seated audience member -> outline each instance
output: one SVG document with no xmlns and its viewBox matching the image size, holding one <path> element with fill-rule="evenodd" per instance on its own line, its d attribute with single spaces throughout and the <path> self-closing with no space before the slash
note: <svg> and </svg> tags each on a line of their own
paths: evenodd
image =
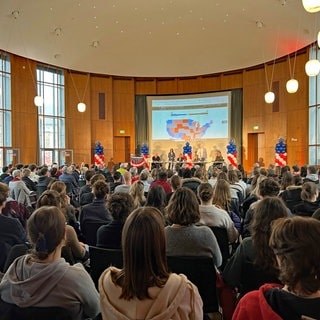
<svg viewBox="0 0 320 320">
<path fill-rule="evenodd" d="M 77 234 L 79 239 L 81 239 L 81 234 L 78 221 L 77 220 L 74 206 L 70 204 L 70 197 L 67 195 L 66 190 L 66 186 L 64 182 L 57 180 L 53 180 L 49 188 L 59 193 L 61 202 L 61 210 L 64 214 L 66 219 L 67 224 L 71 225 L 75 230 Z"/>
<path fill-rule="evenodd" d="M 136 181 L 138 181 L 140 177 L 139 176 L 137 167 L 131 167 L 129 170 L 129 171 L 131 174 L 131 184 L 132 184 Z"/>
<path fill-rule="evenodd" d="M 111 216 L 107 208 L 107 196 L 109 192 L 109 188 L 107 183 L 103 180 L 99 180 L 94 183 L 92 187 L 93 189 L 94 199 L 92 203 L 86 205 L 81 208 L 80 217 L 80 225 L 82 230 L 85 223 L 92 222 L 99 222 L 107 224 L 112 221 Z"/>
<path fill-rule="evenodd" d="M 37 173 L 38 168 L 36 164 L 29 164 L 28 168 L 29 168 L 31 173 L 30 174 L 29 178 L 35 183 L 37 184 L 38 183 L 39 175 Z"/>
<path fill-rule="evenodd" d="M 316 184 L 319 189 L 319 186 L 320 188 L 319 181 L 318 169 L 316 165 L 308 165 L 307 168 L 307 174 L 304 179 L 303 181 L 306 182 L 312 182 Z"/>
<path fill-rule="evenodd" d="M 137 180 L 131 185 L 129 193 L 132 197 L 134 202 L 134 209 L 145 205 L 146 201 L 146 199 L 144 195 L 144 185 L 141 181 Z"/>
<path fill-rule="evenodd" d="M 257 204 L 265 197 L 277 197 L 279 193 L 280 189 L 280 184 L 271 178 L 267 178 L 263 180 L 262 180 L 259 185 L 259 192 L 260 200 L 257 201 L 251 204 L 244 218 L 243 232 L 242 235 L 244 237 L 250 236 L 251 232 L 250 230 L 250 226 L 254 212 L 254 209 Z M 287 209 L 288 213 L 290 213 L 290 209 Z"/>
<path fill-rule="evenodd" d="M 197 194 L 197 190 L 198 186 L 202 183 L 201 179 L 198 177 L 193 175 L 193 171 L 190 169 L 186 168 L 183 172 L 182 187 L 186 187 L 193 191 L 196 196 Z"/>
<path fill-rule="evenodd" d="M 49 172 L 48 167 L 42 167 L 39 172 L 39 176 L 37 186 L 40 187 L 46 187 L 55 180 L 54 178 L 50 177 L 50 173 Z"/>
<path fill-rule="evenodd" d="M 28 220 L 27 227 L 28 235 L 32 248 L 31 254 L 27 254 L 16 259 L 11 265 L 5 274 L 0 284 L 0 292 L 1 298 L 4 302 L 14 304 L 20 307 L 60 307 L 65 309 L 69 312 L 72 319 L 82 320 L 86 317 L 95 317 L 100 313 L 99 299 L 99 295 L 95 288 L 94 284 L 89 275 L 80 263 L 70 266 L 61 256 L 61 251 L 65 241 L 65 218 L 62 212 L 56 207 L 45 207 L 38 208 Z"/>
<path fill-rule="evenodd" d="M 71 250 L 72 255 L 71 260 L 75 260 L 84 261 L 88 259 L 88 253 L 86 249 L 85 244 L 79 241 L 76 233 L 73 227 L 67 224 L 65 230 L 66 228 L 65 246 Z M 37 202 L 37 208 L 45 206 L 55 206 L 61 210 L 61 198 L 60 194 L 56 191 L 52 190 L 47 190 L 40 196 Z"/>
<path fill-rule="evenodd" d="M 26 234 L 25 230 L 19 221 L 19 220 L 12 217 L 5 216 L 2 212 L 6 204 L 7 194 L 8 196 L 8 191 L 4 192 L 0 192 L 0 243 L 1 247 L 0 260 L 0 271 L 2 271 L 7 256 L 11 247 L 17 244 L 22 244 L 27 242 Z M 0 183 L 1 190 L 5 190 L 9 187 L 2 183 Z"/>
<path fill-rule="evenodd" d="M 213 194 L 213 189 L 210 183 L 201 183 L 198 188 L 198 197 L 200 200 L 199 211 L 200 209 L 200 219 L 199 224 L 205 225 L 211 227 L 209 226 L 214 226 L 227 229 L 227 231 L 229 242 L 231 243 L 235 242 L 238 238 L 238 232 L 234 225 L 234 224 L 229 215 L 226 211 L 212 204 Z"/>
<path fill-rule="evenodd" d="M 239 233 L 241 233 L 242 229 L 242 225 L 240 217 L 241 216 L 240 211 L 240 210 L 237 199 L 233 198 L 231 198 L 231 192 L 230 185 L 227 181 L 223 179 L 219 179 L 215 185 L 214 189 L 213 190 L 213 196 L 212 201 L 213 205 L 226 211 L 227 212 Z"/>
<path fill-rule="evenodd" d="M 152 182 L 150 186 L 150 188 L 154 188 L 152 187 L 159 185 L 157 186 L 162 186 L 166 194 L 170 193 L 171 191 L 171 187 L 168 181 L 167 180 L 167 173 L 166 169 L 160 169 L 158 172 L 157 179 Z"/>
<path fill-rule="evenodd" d="M 79 192 L 79 184 L 74 175 L 73 174 L 73 170 L 72 166 L 64 166 L 62 169 L 62 173 L 59 177 L 58 179 L 63 182 L 70 185 L 71 187 L 72 194 L 77 195 Z"/>
<path fill-rule="evenodd" d="M 282 181 L 285 185 L 286 181 L 289 181 L 285 187 L 285 188 L 279 195 L 285 203 L 288 208 L 293 212 L 293 208 L 297 205 L 302 202 L 301 196 L 302 186 L 302 178 L 298 175 L 294 176 L 289 172 L 285 172 L 287 173 L 284 173 Z"/>
<path fill-rule="evenodd" d="M 129 192 L 131 185 L 131 173 L 127 171 L 125 171 L 122 175 L 123 183 L 115 187 L 114 192 L 114 193 L 121 192 L 129 193 Z"/>
<path fill-rule="evenodd" d="M 84 204 L 81 202 L 81 200 L 82 196 L 87 193 L 91 193 L 92 191 L 90 180 L 95 173 L 91 170 L 87 170 L 84 174 L 85 185 L 82 186 L 79 191 L 79 202 L 80 206 Z M 84 168 L 86 168 L 85 166 Z M 85 204 L 87 203 L 83 203 Z"/>
<path fill-rule="evenodd" d="M 169 220 L 173 225 L 165 227 L 166 236 L 167 256 L 208 256 L 213 258 L 216 267 L 220 266 L 222 262 L 222 256 L 215 236 L 209 227 L 205 226 L 195 226 L 200 220 L 200 214 L 198 201 L 194 193 L 191 189 L 184 187 L 180 187 L 173 195 L 166 209 Z"/>
<path fill-rule="evenodd" d="M 140 180 L 144 185 L 144 194 L 146 198 L 150 187 L 150 181 L 148 180 L 149 176 L 149 174 L 148 170 L 142 170 L 142 172 L 140 174 Z"/>
<path fill-rule="evenodd" d="M 271 224 L 276 219 L 288 216 L 287 210 L 282 200 L 276 197 L 266 197 L 258 202 L 254 209 L 253 219 L 251 227 L 252 231 L 252 236 L 244 239 L 234 254 L 228 262 L 223 272 L 223 277 L 228 285 L 237 289 L 241 296 L 250 291 L 257 289 L 265 282 L 279 282 L 278 277 L 278 270 L 275 264 L 275 257 L 271 249 L 268 244 L 271 232 Z"/>
<path fill-rule="evenodd" d="M 320 206 L 320 201 L 319 203 L 318 197 L 319 193 L 317 185 L 313 182 L 306 182 L 302 184 L 301 196 L 302 202 L 301 202 L 293 207 L 293 214 L 302 216 L 306 216 L 310 217 Z"/>
<path fill-rule="evenodd" d="M 166 195 L 166 203 L 169 203 L 169 201 L 175 191 L 182 186 L 182 181 L 181 177 L 177 175 L 173 175 L 170 179 L 170 183 L 172 190 L 171 192 Z"/>
<path fill-rule="evenodd" d="M 276 220 L 272 226 L 272 231 L 269 243 L 271 249 L 274 253 L 279 269 L 279 278 L 284 286 L 273 284 L 266 284 L 260 287 L 259 291 L 254 291 L 250 292 L 241 299 L 236 309 L 232 319 L 234 320 L 279 319 L 287 320 L 302 319 L 319 319 L 320 311 L 320 252 L 318 246 L 320 239 L 320 221 L 303 217 L 291 217 Z"/>
<path fill-rule="evenodd" d="M 5 184 L 9 185 L 9 182 L 13 180 L 13 175 L 12 175 L 14 170 L 16 170 L 16 168 L 15 167 L 11 167 L 8 172 L 9 176 L 8 174 L 3 180 L 2 178 L 2 182 L 7 183 Z"/>
<path fill-rule="evenodd" d="M 115 189 L 117 186 L 122 184 L 121 180 L 122 178 L 122 176 L 120 172 L 116 171 L 117 172 L 114 172 L 113 178 L 114 182 L 112 183 L 110 183 L 110 194 L 113 194 Z"/>
<path fill-rule="evenodd" d="M 95 182 L 99 180 L 104 181 L 106 181 L 104 175 L 100 173 L 96 173 L 98 174 L 94 174 L 90 179 L 90 182 L 88 186 L 86 186 L 86 190 L 89 192 L 86 192 L 84 191 L 79 198 L 80 198 L 80 206 L 84 206 L 84 205 L 92 203 L 94 198 L 94 195 L 92 191 L 92 187 Z"/>
<path fill-rule="evenodd" d="M 145 206 L 151 206 L 156 208 L 162 212 L 165 218 L 166 197 L 166 194 L 162 186 L 158 185 L 155 186 L 151 188 L 150 188 L 148 193 Z M 166 224 L 168 224 L 167 222 L 166 220 Z"/>
<path fill-rule="evenodd" d="M 11 175 L 9 173 L 9 168 L 8 166 L 4 166 L 3 168 L 2 166 L 2 174 L 0 176 L 0 180 L 3 182 L 5 179 L 6 178 Z"/>
<path fill-rule="evenodd" d="M 112 195 L 111 195 L 107 203 L 107 207 L 113 219 L 109 224 L 100 227 L 97 232 L 97 247 L 100 247 L 114 249 L 121 249 L 121 242 L 122 230 L 125 222 L 128 216 L 133 210 L 133 206 L 134 206 L 132 197 L 126 193 L 117 193 Z"/>
<path fill-rule="evenodd" d="M 127 219 L 123 228 L 122 245 L 124 265 L 122 271 L 112 266 L 103 272 L 99 280 L 99 287 L 102 318 L 110 320 L 127 319 L 190 319 L 203 320 L 202 301 L 197 289 L 184 275 L 180 274 L 169 273 L 166 261 L 166 255 L 164 227 L 162 216 L 157 209 L 149 207 L 141 207 L 132 212 Z"/>
<path fill-rule="evenodd" d="M 24 205 L 28 208 L 32 207 L 31 206 L 30 195 L 30 191 L 27 187 L 25 183 L 20 179 L 22 179 L 22 175 L 20 170 L 17 169 L 13 171 L 13 178 L 14 179 L 9 182 L 10 193 L 10 197 L 11 197 L 19 203 L 23 204 Z"/>
<path fill-rule="evenodd" d="M 27 207 L 20 203 L 19 203 L 9 196 L 9 192 L 10 190 L 7 184 L 3 183 L 0 183 L 0 193 L 2 193 L 6 195 L 7 196 L 5 204 L 5 206 L 2 210 L 2 214 L 5 216 L 15 218 L 19 220 L 23 227 L 24 229 L 26 226 L 26 222 L 29 216 L 29 212 L 27 208 Z"/>
<path fill-rule="evenodd" d="M 30 179 L 31 170 L 28 168 L 24 168 L 22 171 L 22 179 L 21 179 L 25 184 L 30 191 L 35 191 L 37 190 L 36 185 L 37 184 Z"/>
</svg>

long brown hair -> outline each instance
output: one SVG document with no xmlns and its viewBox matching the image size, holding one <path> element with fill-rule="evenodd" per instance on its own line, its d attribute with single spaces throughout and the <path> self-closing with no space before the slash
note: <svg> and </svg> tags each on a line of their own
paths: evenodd
<svg viewBox="0 0 320 320">
<path fill-rule="evenodd" d="M 66 221 L 64 216 L 60 209 L 54 206 L 43 206 L 33 212 L 27 222 L 27 231 L 29 239 L 32 245 L 32 255 L 38 259 L 43 260 L 47 258 L 49 254 L 53 252 L 58 246 L 64 238 L 65 232 L 65 227 Z"/>
<path fill-rule="evenodd" d="M 312 218 L 295 216 L 296 217 L 289 217 L 276 220 L 272 225 L 272 231 L 269 244 L 280 261 L 280 274 L 279 278 L 284 284 L 288 286 L 289 291 L 292 291 L 296 294 L 305 296 L 311 294 L 320 290 L 320 253 L 319 249 L 320 235 L 320 222 Z"/>
<path fill-rule="evenodd" d="M 266 197 L 258 202 L 254 209 L 253 219 L 251 227 L 252 229 L 252 240 L 253 246 L 255 250 L 255 256 L 254 263 L 269 274 L 276 276 L 278 272 L 275 256 L 272 250 L 269 246 L 269 241 L 271 233 L 271 223 L 276 219 L 288 216 L 287 210 L 285 205 L 281 199 L 276 197 Z"/>
<path fill-rule="evenodd" d="M 151 207 L 140 207 L 133 211 L 126 220 L 123 230 L 122 237 L 122 245 L 124 266 L 122 270 L 112 272 L 111 276 L 114 283 L 122 288 L 121 298 L 128 300 L 135 298 L 141 300 L 149 298 L 148 288 L 153 286 L 162 287 L 164 286 L 169 276 L 166 260 L 166 248 L 164 226 L 163 218 L 161 213 L 158 209 Z"/>
<path fill-rule="evenodd" d="M 228 212 L 231 210 L 231 195 L 230 186 L 229 182 L 223 179 L 219 179 L 216 183 L 214 187 L 213 204 L 218 206 Z"/>
</svg>

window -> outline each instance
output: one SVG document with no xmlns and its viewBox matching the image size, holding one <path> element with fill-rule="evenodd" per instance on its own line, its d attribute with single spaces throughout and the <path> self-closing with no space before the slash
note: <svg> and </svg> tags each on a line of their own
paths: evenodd
<svg viewBox="0 0 320 320">
<path fill-rule="evenodd" d="M 5 54 L 0 52 L 0 165 L 1 167 L 10 163 L 12 163 L 12 156 L 10 159 L 10 154 L 7 155 L 6 148 L 11 148 L 12 146 L 11 118 L 11 78 L 10 61 L 9 56 Z"/>
<path fill-rule="evenodd" d="M 320 75 L 314 77 L 309 77 L 309 164 L 320 165 L 320 127 L 319 129 L 320 121 Z M 320 51 L 316 45 L 311 47 L 309 57 L 311 59 L 320 59 Z"/>
<path fill-rule="evenodd" d="M 38 134 L 39 156 L 39 164 L 45 164 L 50 165 L 55 162 L 59 162 L 61 153 L 65 148 L 65 113 L 64 74 L 63 70 L 39 66 L 37 68 L 37 86 L 38 94 L 44 98 L 44 102 L 43 106 L 38 107 L 38 128 L 39 136 Z"/>
</svg>

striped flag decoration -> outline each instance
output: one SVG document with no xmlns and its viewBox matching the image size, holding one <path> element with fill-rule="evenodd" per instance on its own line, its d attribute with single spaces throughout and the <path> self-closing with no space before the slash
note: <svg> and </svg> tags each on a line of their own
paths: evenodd
<svg viewBox="0 0 320 320">
<path fill-rule="evenodd" d="M 233 167 L 237 167 L 237 151 L 236 146 L 233 140 L 230 140 L 229 144 L 227 146 L 227 158 L 229 162 Z"/>
<path fill-rule="evenodd" d="M 275 149 L 275 162 L 277 166 L 283 167 L 287 165 L 287 150 L 286 145 L 283 138 L 280 138 L 278 143 L 276 144 Z"/>
</svg>

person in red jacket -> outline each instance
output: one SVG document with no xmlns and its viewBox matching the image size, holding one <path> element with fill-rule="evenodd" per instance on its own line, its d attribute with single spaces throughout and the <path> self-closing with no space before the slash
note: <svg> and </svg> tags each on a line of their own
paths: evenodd
<svg viewBox="0 0 320 320">
<path fill-rule="evenodd" d="M 280 279 L 284 285 L 283 287 L 275 284 L 265 284 L 258 290 L 252 291 L 245 295 L 239 302 L 233 316 L 232 320 L 282 320 L 319 319 L 320 311 L 320 251 L 318 247 L 320 240 L 320 221 L 312 218 L 294 216 L 296 217 L 282 218 L 275 221 L 273 225 L 269 244 L 275 253 L 280 272 Z"/>
</svg>

